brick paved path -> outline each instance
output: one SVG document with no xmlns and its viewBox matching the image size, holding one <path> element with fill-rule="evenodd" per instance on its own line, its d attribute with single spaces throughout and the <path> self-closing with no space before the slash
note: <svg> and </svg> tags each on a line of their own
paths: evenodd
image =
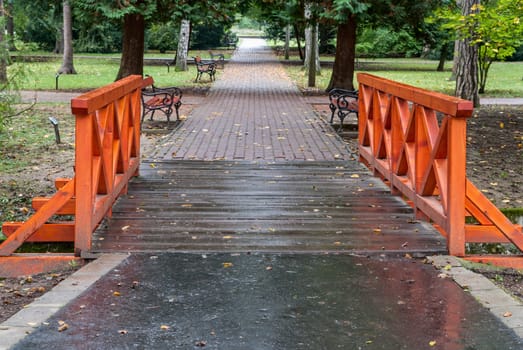
<svg viewBox="0 0 523 350">
<path fill-rule="evenodd" d="M 166 139 L 164 145 L 152 155 L 152 159 L 160 160 L 181 159 L 210 160 L 313 160 L 317 161 L 328 160 L 349 159 L 353 158 L 341 140 L 327 123 L 316 116 L 312 108 L 305 102 L 296 86 L 290 81 L 278 60 L 262 39 L 244 39 L 241 45 L 225 68 L 223 74 L 214 84 L 203 104 L 197 107 L 182 125 Z"/>
</svg>

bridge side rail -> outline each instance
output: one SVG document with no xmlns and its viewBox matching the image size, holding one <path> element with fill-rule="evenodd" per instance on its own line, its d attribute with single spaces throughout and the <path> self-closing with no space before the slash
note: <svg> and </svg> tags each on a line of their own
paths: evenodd
<svg viewBox="0 0 523 350">
<path fill-rule="evenodd" d="M 429 91 L 361 72 L 358 76 L 359 86 L 359 133 L 358 137 L 360 160 L 386 182 L 394 193 L 402 193 L 415 209 L 418 217 L 424 217 L 431 221 L 447 239 L 449 253 L 456 256 L 465 256 L 465 244 L 475 242 L 510 242 L 523 251 L 523 237 L 520 227 L 511 223 L 466 177 L 466 123 L 473 111 L 473 102 L 438 93 Z M 477 224 L 465 224 L 465 216 L 473 216 L 476 220 Z M 476 261 L 490 261 L 490 257 L 483 256 Z M 503 259 L 491 258 L 495 261 Z"/>
<path fill-rule="evenodd" d="M 55 195 L 49 198 L 35 198 L 32 203 L 37 212 L 24 223 L 9 222 L 3 224 L 2 229 L 8 237 L 0 246 L 0 276 L 4 277 L 36 273 L 57 268 L 88 253 L 91 248 L 92 233 L 104 217 L 110 215 L 112 206 L 119 195 L 126 193 L 129 179 L 138 174 L 140 152 L 141 88 L 152 83 L 152 78 L 144 79 L 140 76 L 134 75 L 74 98 L 71 102 L 71 109 L 76 118 L 75 143 L 75 175 L 73 179 L 56 180 L 57 191 Z M 25 242 L 74 242 L 74 254 L 16 254 L 17 249 Z M 56 222 L 48 222 L 55 215 L 74 215 L 74 221 Z"/>
<path fill-rule="evenodd" d="M 101 220 L 110 213 L 113 204 L 120 194 L 126 193 L 128 181 L 132 177 L 138 174 L 140 154 L 141 89 L 143 85 L 142 76 L 130 76 L 112 84 L 92 91 L 72 100 L 71 105 L 72 111 L 76 118 L 76 206 L 75 251 L 77 255 L 84 251 L 90 251 L 92 233 Z"/>
</svg>

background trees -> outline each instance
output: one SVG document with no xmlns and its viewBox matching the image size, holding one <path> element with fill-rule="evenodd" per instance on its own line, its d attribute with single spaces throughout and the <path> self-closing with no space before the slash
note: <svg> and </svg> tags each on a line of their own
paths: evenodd
<svg viewBox="0 0 523 350">
<path fill-rule="evenodd" d="M 229 41 L 229 30 L 238 13 L 253 18 L 265 28 L 271 39 L 285 40 L 287 31 L 292 36 L 300 58 L 304 60 L 303 39 L 307 21 L 304 15 L 305 2 L 315 6 L 314 20 L 318 23 L 319 51 L 335 53 L 334 67 L 329 87 L 353 88 L 355 56 L 384 57 L 414 57 L 422 55 L 440 60 L 437 65 L 442 70 L 445 59 L 451 59 L 454 33 L 462 38 L 474 28 L 474 35 L 468 39 L 478 50 L 478 77 L 479 92 L 485 91 L 489 68 L 492 62 L 519 56 L 522 51 L 521 0 L 482 0 L 474 16 L 466 16 L 460 21 L 461 13 L 455 13 L 446 19 L 444 28 L 433 22 L 425 22 L 426 18 L 434 14 L 435 6 L 456 4 L 456 0 L 254 0 L 247 1 L 205 0 L 200 1 L 182 0 L 131 0 L 127 1 L 93 0 L 67 0 L 72 6 L 72 34 L 74 50 L 78 52 L 123 52 L 119 76 L 142 73 L 143 50 L 155 49 L 161 52 L 171 50 L 177 53 L 175 58 L 185 62 L 187 54 L 181 55 L 188 47 L 204 49 L 224 45 Z M 8 38 L 16 37 L 16 44 L 22 49 L 33 47 L 48 51 L 62 52 L 64 45 L 62 0 L 17 0 L 6 2 L 12 6 L 5 19 L 13 18 L 14 28 L 10 26 Z M 179 40 L 182 21 L 189 21 L 187 40 L 183 43 Z"/>
</svg>

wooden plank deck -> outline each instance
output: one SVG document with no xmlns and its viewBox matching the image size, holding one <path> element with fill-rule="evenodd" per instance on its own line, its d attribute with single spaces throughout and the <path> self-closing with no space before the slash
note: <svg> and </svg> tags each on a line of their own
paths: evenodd
<svg viewBox="0 0 523 350">
<path fill-rule="evenodd" d="M 166 251 L 187 252 L 310 252 L 314 253 L 337 252 L 365 254 L 376 253 L 410 253 L 433 254 L 446 252 L 444 239 L 429 225 L 414 220 L 413 210 L 398 198 L 389 194 L 388 188 L 377 179 L 372 177 L 362 165 L 354 161 L 294 162 L 276 162 L 185 161 L 143 162 L 140 175 L 130 183 L 128 195 L 119 200 L 113 209 L 113 216 L 102 224 L 94 235 L 92 252 Z"/>
</svg>

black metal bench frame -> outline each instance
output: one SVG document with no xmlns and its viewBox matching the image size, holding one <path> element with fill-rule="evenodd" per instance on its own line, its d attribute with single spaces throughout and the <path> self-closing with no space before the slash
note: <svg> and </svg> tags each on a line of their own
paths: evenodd
<svg viewBox="0 0 523 350">
<path fill-rule="evenodd" d="M 211 82 L 215 80 L 216 67 L 216 63 L 213 61 L 206 61 L 202 60 L 199 56 L 196 57 L 192 57 L 194 58 L 194 62 L 197 69 L 197 75 L 195 81 L 196 82 L 197 82 L 202 79 L 201 78 L 204 73 L 208 74 L 210 78 Z"/>
<path fill-rule="evenodd" d="M 170 122 L 170 117 L 174 109 L 176 112 L 176 120 L 179 121 L 179 109 L 182 103 L 181 101 L 183 94 L 181 89 L 177 87 L 170 87 L 160 88 L 153 85 L 150 87 L 142 89 L 141 97 L 142 99 L 142 116 L 141 121 L 143 122 L 146 115 L 150 114 L 150 120 L 152 121 L 156 111 L 160 111 L 165 114 L 168 122 Z"/>
<path fill-rule="evenodd" d="M 343 129 L 343 121 L 349 114 L 354 113 L 358 119 L 358 90 L 349 90 L 343 89 L 335 88 L 329 91 L 329 106 L 331 113 L 330 124 L 332 124 L 336 110 L 340 123 L 339 130 Z"/>
</svg>

